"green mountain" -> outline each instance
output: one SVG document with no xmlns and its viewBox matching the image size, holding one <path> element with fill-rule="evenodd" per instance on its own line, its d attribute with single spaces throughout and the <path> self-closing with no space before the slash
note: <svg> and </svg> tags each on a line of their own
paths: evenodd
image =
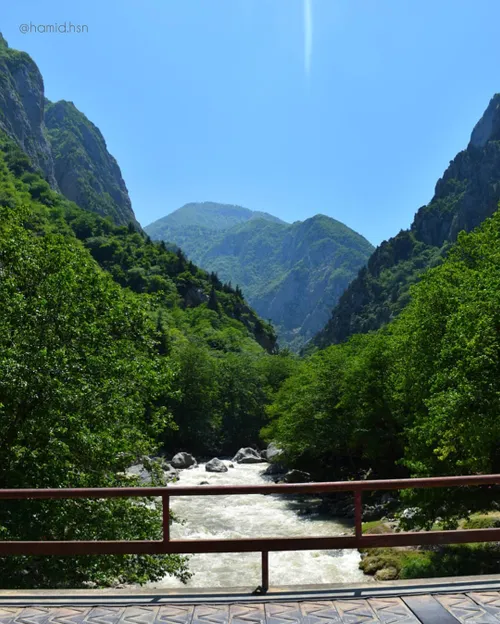
<svg viewBox="0 0 500 624">
<path fill-rule="evenodd" d="M 43 79 L 37 66 L 27 53 L 9 48 L 7 43 L 0 32 L 0 129 L 13 139 L 28 156 L 35 167 L 41 170 L 53 189 L 58 190 L 50 144 L 47 138 L 43 119 L 44 115 L 44 88 Z"/>
<path fill-rule="evenodd" d="M 328 319 L 329 311 L 366 260 L 373 248 L 367 240 L 335 219 L 322 215 L 317 215 L 303 222 L 288 224 L 265 213 L 254 212 L 244 208 L 206 202 L 202 204 L 188 204 L 144 229 L 149 235 L 177 245 L 196 263 L 215 273 L 224 280 L 239 285 L 251 304 L 262 317 L 270 319 L 277 328 L 281 343 L 297 349 L 322 328 Z"/>
<path fill-rule="evenodd" d="M 138 226 L 132 208 L 127 189 L 117 162 L 108 152 L 105 141 L 99 129 L 78 110 L 73 103 L 64 100 L 54 103 L 46 102 L 44 118 L 48 137 L 51 146 L 56 180 L 60 191 L 68 198 L 83 208 L 111 218 L 115 224 L 126 224 L 131 221 Z"/>
<path fill-rule="evenodd" d="M 429 204 L 419 209 L 409 230 L 404 230 L 378 247 L 341 297 L 324 329 L 313 339 L 312 345 L 320 348 L 343 341 L 353 334 L 369 332 L 382 326 L 399 314 L 409 301 L 411 285 L 417 282 L 426 269 L 441 263 L 447 251 L 462 230 L 471 231 L 495 212 L 500 198 L 500 95 L 496 94 L 492 99 L 482 118 L 474 128 L 468 147 L 455 157 L 436 186 L 434 196 Z"/>
<path fill-rule="evenodd" d="M 0 33 L 0 127 L 28 156 L 34 167 L 42 172 L 52 189 L 60 192 L 83 208 L 111 218 L 115 224 L 125 225 L 131 222 L 140 227 L 134 215 L 127 189 L 116 161 L 108 152 L 104 138 L 97 127 L 91 122 L 70 102 L 63 101 L 52 103 L 45 99 L 43 79 L 37 66 L 26 53 L 11 49 Z"/>
</svg>

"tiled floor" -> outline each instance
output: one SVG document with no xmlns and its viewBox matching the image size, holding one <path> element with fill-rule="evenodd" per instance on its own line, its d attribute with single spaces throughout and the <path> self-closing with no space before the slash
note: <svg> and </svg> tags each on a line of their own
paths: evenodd
<svg viewBox="0 0 500 624">
<path fill-rule="evenodd" d="M 243 604 L 213 604 L 144 606 L 46 607 L 14 607 L 0 606 L 0 624 L 300 624 L 367 624 L 381 622 L 385 624 L 415 623 L 432 624 L 454 624 L 458 623 L 500 624 L 500 593 L 491 591 L 456 594 L 406 596 L 402 598 L 374 598 L 307 602 L 276 602 Z"/>
</svg>

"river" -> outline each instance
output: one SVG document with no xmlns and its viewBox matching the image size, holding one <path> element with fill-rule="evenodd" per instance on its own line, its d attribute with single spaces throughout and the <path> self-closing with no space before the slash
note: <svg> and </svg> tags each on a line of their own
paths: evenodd
<svg viewBox="0 0 500 624">
<path fill-rule="evenodd" d="M 326 536 L 336 536 L 351 531 L 352 524 L 315 514 L 300 516 L 306 502 L 288 497 L 269 495 L 234 495 L 210 497 L 171 497 L 170 502 L 171 508 L 183 522 L 171 525 L 171 537 L 193 539 L 259 537 Z M 333 550 L 327 551 L 273 552 L 269 553 L 270 585 L 322 584 L 366 581 L 367 577 L 357 568 L 361 555 L 355 550 Z M 193 575 L 187 586 L 191 588 L 253 586 L 260 585 L 260 553 L 229 553 L 225 554 L 197 554 L 190 557 L 189 567 Z M 205 480 L 211 485 L 245 485 L 269 483 L 269 479 L 261 475 L 268 464 L 236 464 L 225 473 L 210 473 L 205 471 L 205 465 L 201 464 L 195 468 L 181 471 L 177 485 L 198 485 Z M 151 588 L 177 588 L 186 586 L 173 577 L 166 577 L 160 582 L 152 584 Z"/>
</svg>

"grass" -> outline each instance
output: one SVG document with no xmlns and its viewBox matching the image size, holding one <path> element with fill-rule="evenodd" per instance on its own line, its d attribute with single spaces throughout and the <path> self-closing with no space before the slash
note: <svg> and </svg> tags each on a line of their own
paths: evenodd
<svg viewBox="0 0 500 624">
<path fill-rule="evenodd" d="M 380 520 L 375 520 L 371 521 L 363 522 L 362 526 L 363 530 L 363 533 L 372 534 L 393 533 L 394 530 L 390 523 Z"/>
<path fill-rule="evenodd" d="M 359 566 L 365 574 L 374 575 L 377 580 L 408 579 L 488 574 L 497 573 L 500 566 L 500 543 L 480 543 L 476 544 L 449 545 L 426 550 L 420 550 L 413 548 L 392 548 L 362 549 L 363 558 Z M 476 529 L 500 527 L 500 514 L 494 513 L 474 514 L 468 519 L 464 519 L 460 523 L 459 528 L 468 529 Z M 363 523 L 363 533 L 371 534 L 393 532 L 392 526 L 379 520 Z M 437 524 L 431 530 L 439 530 L 443 528 Z"/>
</svg>

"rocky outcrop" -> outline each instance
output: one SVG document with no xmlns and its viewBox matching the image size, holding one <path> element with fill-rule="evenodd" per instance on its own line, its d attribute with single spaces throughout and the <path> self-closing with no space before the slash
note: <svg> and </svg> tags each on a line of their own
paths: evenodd
<svg viewBox="0 0 500 624">
<path fill-rule="evenodd" d="M 259 452 L 249 447 L 245 448 L 241 448 L 232 459 L 233 462 L 241 464 L 254 463 L 264 462 L 259 453 Z"/>
<path fill-rule="evenodd" d="M 178 452 L 172 459 L 170 463 L 176 469 L 185 469 L 197 465 L 196 459 L 190 454 L 186 452 Z"/>
<path fill-rule="evenodd" d="M 16 142 L 29 158 L 33 166 L 41 171 L 53 189 L 59 191 L 82 208 L 110 218 L 118 225 L 126 225 L 131 221 L 137 229 L 141 229 L 134 215 L 127 189 L 117 162 L 108 152 L 104 138 L 98 128 L 70 102 L 62 101 L 51 103 L 44 97 L 44 84 L 40 71 L 28 54 L 10 48 L 0 33 L 0 129 Z"/>
<path fill-rule="evenodd" d="M 210 472 L 222 473 L 228 471 L 228 467 L 219 459 L 218 458 L 214 458 L 205 464 L 205 471 Z"/>
<path fill-rule="evenodd" d="M 53 189 L 58 190 L 50 144 L 47 139 L 44 121 L 44 83 L 37 66 L 28 54 L 9 48 L 7 43 L 0 33 L 0 128 L 27 154 L 35 168 L 40 169 Z"/>
<path fill-rule="evenodd" d="M 107 149 L 106 143 L 99 129 L 71 102 L 62 100 L 55 103 L 46 102 L 45 121 L 55 164 L 55 176 L 60 189 L 63 194 L 82 208 L 112 219 L 117 225 L 126 225 L 131 221 L 137 228 L 141 228 L 135 218 L 126 186 L 116 161 Z"/>
<path fill-rule="evenodd" d="M 492 99 L 482 118 L 475 126 L 468 147 L 455 156 L 443 176 L 436 184 L 434 196 L 429 204 L 418 209 L 410 229 L 399 232 L 396 236 L 382 243 L 371 255 L 366 266 L 359 273 L 342 295 L 325 328 L 314 337 L 311 347 L 324 348 L 331 344 L 342 342 L 355 333 L 365 333 L 379 328 L 397 316 L 409 300 L 409 288 L 429 267 L 440 263 L 450 245 L 455 242 L 461 231 L 471 231 L 496 211 L 500 200 L 500 94 L 496 94 Z"/>
</svg>

